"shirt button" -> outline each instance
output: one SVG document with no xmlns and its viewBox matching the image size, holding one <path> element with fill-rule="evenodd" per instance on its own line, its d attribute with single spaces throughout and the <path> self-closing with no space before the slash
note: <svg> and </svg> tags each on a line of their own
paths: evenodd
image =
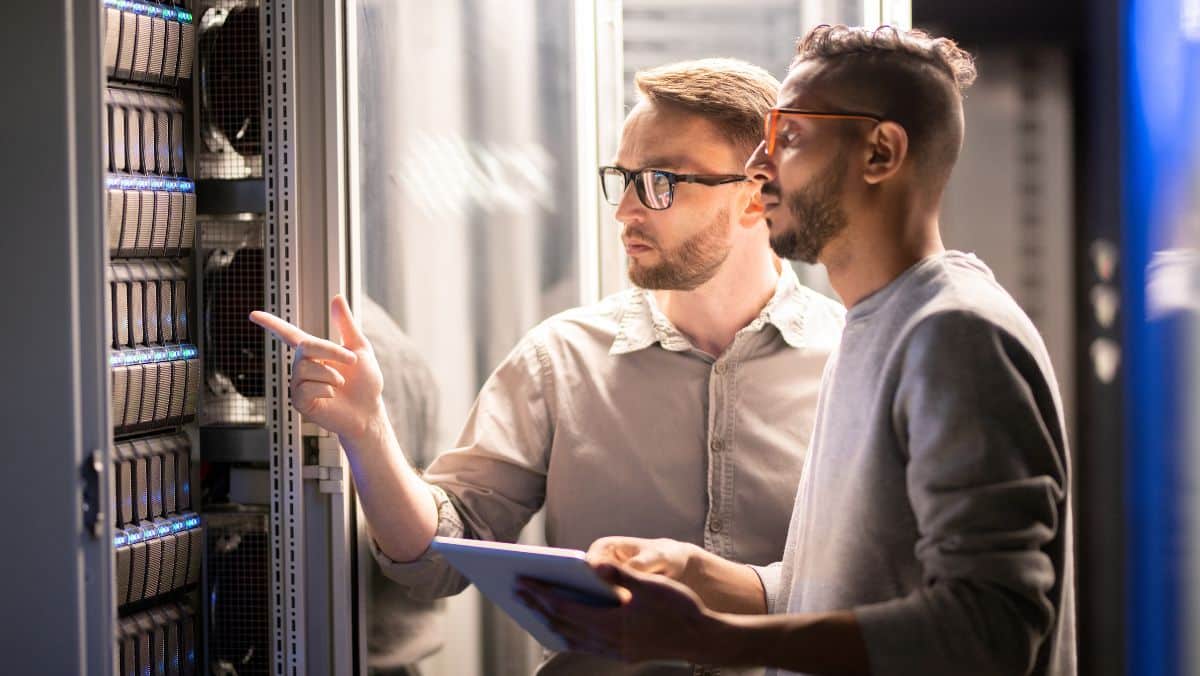
<svg viewBox="0 0 1200 676">
<path fill-rule="evenodd" d="M 714 439 L 711 443 L 711 450 L 716 453 L 722 452 L 724 449 L 724 442 L 720 439 Z"/>
<path fill-rule="evenodd" d="M 717 533 L 721 532 L 723 525 L 719 519 L 715 519 L 710 522 L 709 527 L 710 531 Z"/>
<path fill-rule="evenodd" d="M 723 362 L 715 364 L 714 370 L 717 375 L 723 375 L 726 370 L 726 364 Z"/>
</svg>

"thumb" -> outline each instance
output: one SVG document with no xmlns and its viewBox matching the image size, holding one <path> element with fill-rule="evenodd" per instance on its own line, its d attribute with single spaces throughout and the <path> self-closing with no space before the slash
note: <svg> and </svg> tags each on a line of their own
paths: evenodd
<svg viewBox="0 0 1200 676">
<path fill-rule="evenodd" d="M 611 564 L 601 564 L 595 569 L 598 576 L 607 583 L 629 589 L 640 586 L 641 581 L 640 576 L 637 572 L 622 566 Z"/>
<path fill-rule="evenodd" d="M 349 306 L 344 296 L 338 293 L 334 298 L 331 304 L 331 313 L 335 325 L 340 334 L 344 346 L 352 350 L 362 349 L 369 346 L 367 339 L 355 322 Z"/>
</svg>

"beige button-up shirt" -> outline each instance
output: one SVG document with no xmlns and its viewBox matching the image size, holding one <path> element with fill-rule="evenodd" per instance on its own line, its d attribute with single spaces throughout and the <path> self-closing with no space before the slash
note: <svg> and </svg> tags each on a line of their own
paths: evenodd
<svg viewBox="0 0 1200 676">
<path fill-rule="evenodd" d="M 601 536 L 667 537 L 696 544 L 730 560 L 762 565 L 781 559 L 803 458 L 812 432 L 816 399 L 825 361 L 839 339 L 844 313 L 842 306 L 801 285 L 789 265 L 784 265 L 772 300 L 717 359 L 693 347 L 657 307 L 652 292 L 632 288 L 593 305 L 567 311 L 542 322 L 523 339 L 484 384 L 456 447 L 440 455 L 424 474 L 439 501 L 439 535 L 512 542 L 537 510 L 545 508 L 546 542 L 553 546 L 584 549 Z M 438 597 L 460 592 L 468 582 L 438 556 L 428 552 L 414 562 L 398 563 L 373 549 L 387 576 L 409 587 L 415 597 Z M 539 674 L 628 674 L 691 673 L 693 669 L 660 665 L 625 666 L 581 654 L 549 655 Z"/>
</svg>

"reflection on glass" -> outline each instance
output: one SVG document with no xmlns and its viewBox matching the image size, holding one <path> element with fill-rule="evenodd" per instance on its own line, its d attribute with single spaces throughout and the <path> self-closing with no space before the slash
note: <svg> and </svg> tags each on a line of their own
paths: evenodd
<svg viewBox="0 0 1200 676">
<path fill-rule="evenodd" d="M 481 384 L 520 337 L 541 319 L 578 303 L 580 292 L 574 216 L 576 212 L 571 3 L 548 0 L 422 2 L 415 0 L 358 0 L 355 12 L 357 88 L 349 94 L 358 135 L 353 227 L 360 229 L 362 286 L 367 298 L 357 301 L 369 336 L 388 345 L 385 392 L 396 429 L 413 463 L 426 465 L 438 451 L 450 447 Z M 390 591 L 365 551 L 360 551 L 360 580 L 369 581 L 361 596 L 367 616 L 365 636 L 375 673 L 403 673 L 398 666 L 422 659 L 423 674 L 526 673 L 536 660 L 525 639 L 489 613 L 482 620 L 470 595 L 450 601 L 449 617 L 434 618 L 446 611 L 417 607 Z M 425 657 L 443 643 L 451 647 L 430 659 Z"/>
</svg>

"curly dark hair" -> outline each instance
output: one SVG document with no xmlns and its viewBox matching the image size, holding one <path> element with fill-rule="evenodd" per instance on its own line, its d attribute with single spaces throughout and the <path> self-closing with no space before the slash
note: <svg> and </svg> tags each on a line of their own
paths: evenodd
<svg viewBox="0 0 1200 676">
<path fill-rule="evenodd" d="M 873 30 L 865 28 L 826 24 L 815 27 L 797 43 L 797 54 L 794 62 L 811 59 L 830 59 L 847 56 L 887 55 L 893 59 L 898 54 L 930 64 L 948 76 L 961 92 L 973 83 L 977 75 L 973 57 L 953 40 L 945 37 L 934 37 L 919 29 L 901 30 L 891 26 L 882 26 Z"/>
<path fill-rule="evenodd" d="M 910 154 L 930 178 L 947 179 L 961 148 L 963 133 L 962 94 L 976 79 L 974 58 L 949 38 L 931 36 L 922 30 L 902 30 L 889 26 L 872 29 L 839 25 L 820 25 L 798 41 L 792 68 L 808 62 L 819 63 L 829 85 L 837 90 L 846 103 L 882 116 L 903 126 L 909 138 Z"/>
</svg>

